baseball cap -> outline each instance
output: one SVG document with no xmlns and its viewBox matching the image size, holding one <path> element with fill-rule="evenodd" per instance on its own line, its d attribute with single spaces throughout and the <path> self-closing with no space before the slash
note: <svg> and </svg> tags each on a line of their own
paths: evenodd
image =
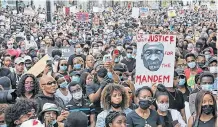
<svg viewBox="0 0 218 127">
<path fill-rule="evenodd" d="M 22 123 L 20 127 L 44 127 L 42 123 L 38 120 L 34 119 L 29 119 L 31 120 L 28 120 Z"/>
<path fill-rule="evenodd" d="M 33 61 L 32 60 L 32 58 L 31 57 L 27 55 L 27 56 L 24 57 L 24 61 L 29 60 Z"/>
<path fill-rule="evenodd" d="M 25 63 L 24 62 L 26 61 L 21 57 L 17 57 L 15 60 L 15 64 Z"/>
</svg>

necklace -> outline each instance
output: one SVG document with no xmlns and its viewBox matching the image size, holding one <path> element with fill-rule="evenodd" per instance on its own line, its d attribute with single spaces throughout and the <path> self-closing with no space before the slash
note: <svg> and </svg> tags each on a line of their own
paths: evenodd
<svg viewBox="0 0 218 127">
<path fill-rule="evenodd" d="M 169 92 L 168 92 L 171 97 L 175 100 L 176 100 L 176 91 L 175 93 L 175 97 Z"/>
</svg>

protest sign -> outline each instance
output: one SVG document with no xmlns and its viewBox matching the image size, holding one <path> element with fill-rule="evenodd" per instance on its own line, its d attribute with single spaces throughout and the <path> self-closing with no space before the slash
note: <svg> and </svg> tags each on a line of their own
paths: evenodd
<svg viewBox="0 0 218 127">
<path fill-rule="evenodd" d="M 34 10 L 33 10 L 30 8 L 25 8 L 24 11 L 24 15 L 27 15 L 34 16 L 35 13 Z"/>
<path fill-rule="evenodd" d="M 145 7 L 141 7 L 140 10 L 140 17 L 146 17 L 149 11 L 149 8 Z"/>
<path fill-rule="evenodd" d="M 85 12 L 80 12 L 76 13 L 76 20 L 82 22 L 87 22 L 89 19 L 89 13 Z"/>
<path fill-rule="evenodd" d="M 71 46 L 72 47 L 68 47 L 58 48 L 59 51 L 60 49 L 62 52 L 62 56 L 63 58 L 68 59 L 70 55 L 72 55 L 74 52 L 74 48 Z M 48 54 L 50 57 L 53 50 L 57 49 L 57 48 L 54 47 L 49 47 L 47 53 L 48 51 Z"/>
<path fill-rule="evenodd" d="M 138 33 L 137 36 L 137 47 L 136 66 L 135 87 L 136 89 L 143 86 L 152 86 L 152 84 L 157 84 L 161 83 L 167 87 L 171 87 L 173 86 L 174 66 L 175 54 L 176 40 L 176 36 L 172 35 L 147 35 L 143 33 Z"/>
<path fill-rule="evenodd" d="M 168 13 L 168 17 L 173 18 L 171 17 L 176 17 L 176 13 L 175 10 L 169 10 Z"/>
<path fill-rule="evenodd" d="M 100 11 L 99 7 L 93 7 L 93 12 L 99 12 Z"/>
<path fill-rule="evenodd" d="M 132 15 L 130 15 L 134 18 L 138 18 L 139 16 L 139 8 L 135 7 L 133 7 L 132 10 Z"/>
<path fill-rule="evenodd" d="M 49 60 L 49 56 L 47 55 L 44 56 L 44 57 L 39 60 L 35 65 L 34 63 L 34 66 L 29 69 L 26 73 L 29 74 L 34 74 L 32 75 L 37 76 L 41 73 L 42 73 L 46 66 L 46 61 Z"/>
<path fill-rule="evenodd" d="M 71 8 L 70 6 L 70 12 L 75 13 L 79 12 L 77 11 L 79 10 L 75 7 L 77 6 L 72 6 Z"/>
</svg>

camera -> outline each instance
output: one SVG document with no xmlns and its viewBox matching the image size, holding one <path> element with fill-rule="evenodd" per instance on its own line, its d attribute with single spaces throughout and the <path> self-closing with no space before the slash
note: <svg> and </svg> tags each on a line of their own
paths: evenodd
<svg viewBox="0 0 218 127">
<path fill-rule="evenodd" d="M 7 103 L 12 104 L 16 102 L 17 94 L 16 95 L 16 90 L 14 89 L 10 89 L 12 90 L 8 90 L 0 91 L 0 104 L 5 103 Z"/>
</svg>

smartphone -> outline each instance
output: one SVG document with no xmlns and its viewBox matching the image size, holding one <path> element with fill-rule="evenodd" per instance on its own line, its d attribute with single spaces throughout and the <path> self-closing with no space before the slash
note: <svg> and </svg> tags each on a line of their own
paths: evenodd
<svg viewBox="0 0 218 127">
<path fill-rule="evenodd" d="M 178 120 L 174 120 L 173 122 L 172 120 L 172 125 L 175 126 L 179 123 Z"/>
<path fill-rule="evenodd" d="M 51 60 L 47 60 L 46 63 L 47 66 L 52 67 L 52 61 Z"/>
<path fill-rule="evenodd" d="M 103 61 L 106 62 L 111 62 L 111 56 L 110 55 L 106 55 L 103 57 Z"/>
</svg>

